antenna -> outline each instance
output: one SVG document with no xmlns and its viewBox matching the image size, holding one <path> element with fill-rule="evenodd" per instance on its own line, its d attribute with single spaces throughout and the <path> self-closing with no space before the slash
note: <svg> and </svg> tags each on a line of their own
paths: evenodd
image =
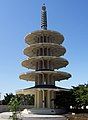
<svg viewBox="0 0 88 120">
<path fill-rule="evenodd" d="M 47 30 L 47 13 L 45 4 L 43 4 L 41 12 L 41 29 L 43 30 Z"/>
</svg>

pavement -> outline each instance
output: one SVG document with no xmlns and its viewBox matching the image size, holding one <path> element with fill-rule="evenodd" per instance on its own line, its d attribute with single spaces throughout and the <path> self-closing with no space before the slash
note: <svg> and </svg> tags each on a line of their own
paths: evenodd
<svg viewBox="0 0 88 120">
<path fill-rule="evenodd" d="M 22 113 L 21 116 L 22 120 L 67 120 L 65 116 L 63 115 L 44 115 L 32 114 L 28 114 Z M 10 116 L 13 114 L 10 112 L 2 112 L 4 113 L 0 113 L 0 120 L 11 120 Z M 18 116 L 19 116 L 19 115 L 18 114 Z"/>
</svg>

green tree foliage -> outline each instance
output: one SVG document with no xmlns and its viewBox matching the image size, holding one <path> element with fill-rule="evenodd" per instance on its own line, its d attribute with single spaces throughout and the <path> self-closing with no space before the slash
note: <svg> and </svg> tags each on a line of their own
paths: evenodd
<svg viewBox="0 0 88 120">
<path fill-rule="evenodd" d="M 17 96 L 13 96 L 15 97 L 12 97 L 8 105 L 8 107 L 12 113 L 12 116 L 11 116 L 13 120 L 18 120 L 17 115 L 19 110 L 19 114 L 20 112 L 20 105 L 21 105 L 20 101 Z"/>
<path fill-rule="evenodd" d="M 64 91 L 60 92 L 57 93 L 55 101 L 55 105 L 59 108 L 64 108 L 62 107 L 69 108 L 69 106 L 73 106 L 75 108 L 81 108 L 83 105 L 85 109 L 86 106 L 88 106 L 88 84 L 83 84 L 85 85 L 79 85 L 76 87 L 72 86 L 74 87 L 68 91 Z"/>
<path fill-rule="evenodd" d="M 2 104 L 5 105 L 6 105 L 10 102 L 11 98 L 15 97 L 15 96 L 19 99 L 17 100 L 20 100 L 22 105 L 34 105 L 34 95 L 21 95 L 23 94 L 18 95 L 13 95 L 11 92 L 10 94 L 6 93 L 6 96 L 5 94 L 3 101 L 2 99 Z"/>
<path fill-rule="evenodd" d="M 54 102 L 56 107 L 61 108 L 69 108 L 71 101 L 71 92 L 69 91 L 60 91 L 62 92 L 58 92 L 56 95 L 56 98 Z"/>
<path fill-rule="evenodd" d="M 15 96 L 11 93 L 10 94 L 6 93 L 6 96 L 5 94 L 3 101 L 2 99 L 2 104 L 5 105 L 7 105 L 10 101 L 11 98 Z"/>
<path fill-rule="evenodd" d="M 80 85 L 76 87 L 73 87 L 73 89 L 71 89 L 72 95 L 71 95 L 73 99 L 71 99 L 71 101 L 72 105 L 76 107 L 80 107 L 84 106 L 84 107 L 88 105 L 88 84 L 83 84 L 85 85 Z"/>
<path fill-rule="evenodd" d="M 18 99 L 20 100 L 22 105 L 34 105 L 34 95 L 29 95 L 31 94 L 27 95 L 19 94 L 21 95 L 17 95 Z"/>
<path fill-rule="evenodd" d="M 20 103 L 20 102 L 16 96 L 15 96 L 13 97 L 12 97 L 8 105 L 11 112 L 15 112 L 19 109 Z"/>
</svg>

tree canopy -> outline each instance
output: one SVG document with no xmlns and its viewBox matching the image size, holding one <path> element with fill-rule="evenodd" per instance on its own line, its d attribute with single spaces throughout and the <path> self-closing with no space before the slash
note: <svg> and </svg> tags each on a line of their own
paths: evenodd
<svg viewBox="0 0 88 120">
<path fill-rule="evenodd" d="M 72 105 L 76 107 L 80 107 L 84 106 L 84 107 L 88 105 L 88 84 L 83 84 L 85 85 L 80 85 L 76 87 L 73 86 L 73 89 L 70 90 L 72 94 L 71 97 L 72 95 L 72 100 L 71 101 Z"/>
</svg>

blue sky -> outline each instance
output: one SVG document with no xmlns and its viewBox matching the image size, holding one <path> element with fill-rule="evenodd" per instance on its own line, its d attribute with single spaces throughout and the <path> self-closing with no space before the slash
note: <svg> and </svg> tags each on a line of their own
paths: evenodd
<svg viewBox="0 0 88 120">
<path fill-rule="evenodd" d="M 64 68 L 60 70 L 66 71 L 72 74 L 72 78 L 66 81 L 66 80 L 59 82 L 55 83 L 59 86 L 65 87 L 67 88 L 71 88 L 71 86 L 75 86 L 79 84 L 83 84 L 88 82 L 88 0 L 0 0 L 0 91 L 2 94 L 13 92 L 14 94 L 16 90 L 32 86 L 33 84 L 34 83 L 23 81 L 25 80 L 19 80 L 19 75 L 24 72 L 28 72 L 28 69 L 22 67 L 20 63 L 22 63 L 20 62 L 26 58 L 26 57 L 22 52 L 26 45 L 24 41 L 24 37 L 26 34 L 36 30 L 40 29 L 40 21 L 41 7 L 43 3 L 45 3 L 47 8 L 48 20 L 48 29 L 54 30 L 58 31 L 64 35 L 65 39 L 65 40 L 63 44 L 67 50 L 67 51 L 64 57 L 65 58 L 69 61 L 69 65 L 65 68 Z"/>
</svg>

